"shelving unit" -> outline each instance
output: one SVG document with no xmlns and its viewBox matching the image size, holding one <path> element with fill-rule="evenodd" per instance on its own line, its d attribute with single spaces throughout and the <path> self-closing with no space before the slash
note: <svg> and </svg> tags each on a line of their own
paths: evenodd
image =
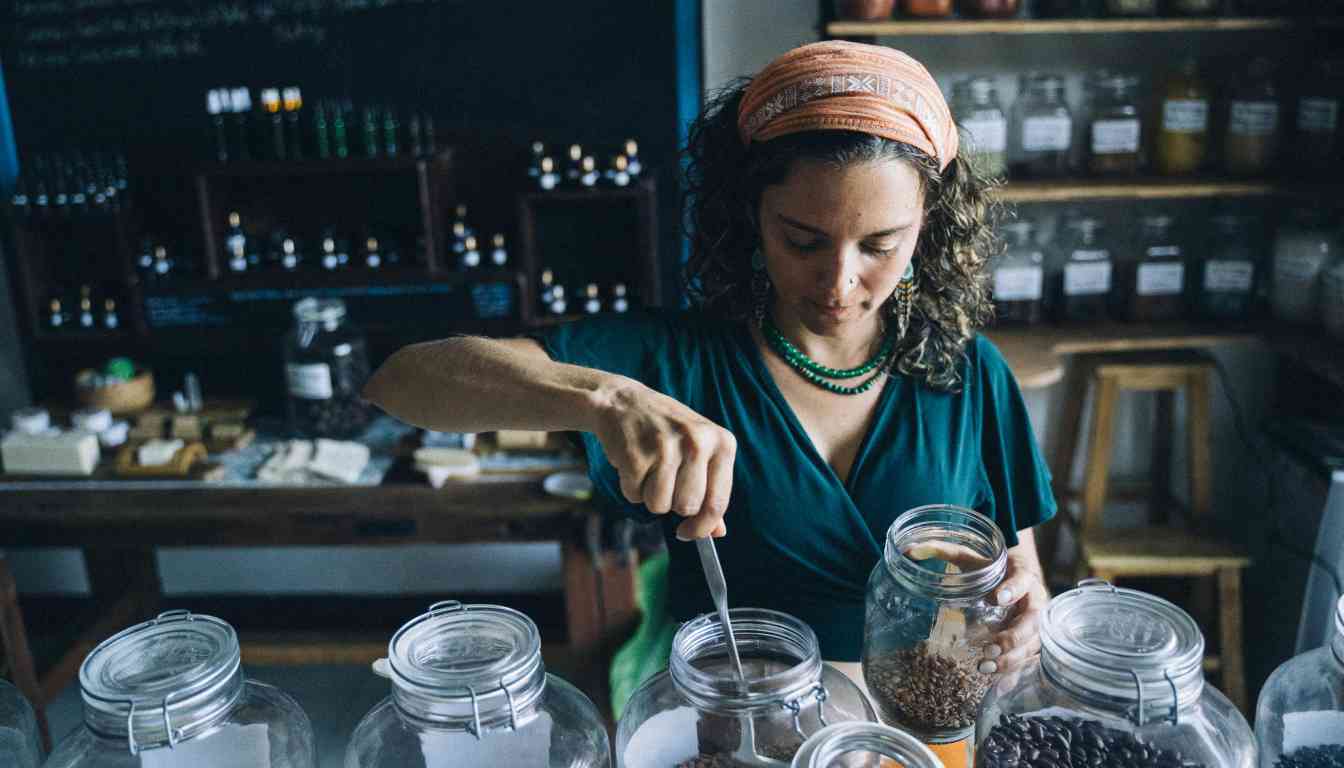
<svg viewBox="0 0 1344 768">
<path fill-rule="evenodd" d="M 825 33 L 832 37 L 849 37 L 1001 35 L 1144 33 L 1235 32 L 1300 30 L 1305 31 L 1327 27 L 1335 28 L 1344 27 L 1344 20 L 1337 17 L 1311 18 L 1259 18 L 1213 17 L 1208 18 L 1086 19 L 1044 19 L 966 20 L 962 19 L 928 20 L 834 21 L 825 24 Z"/>
<path fill-rule="evenodd" d="M 1146 177 L 1130 179 L 1087 179 L 1048 181 L 1010 181 L 996 192 L 1001 201 L 1016 203 L 1066 202 L 1094 200 L 1125 200 L 1198 199 L 1244 197 L 1315 197 L 1327 193 L 1340 191 L 1341 185 L 1324 183 L 1302 183 L 1263 181 L 1172 179 Z"/>
</svg>

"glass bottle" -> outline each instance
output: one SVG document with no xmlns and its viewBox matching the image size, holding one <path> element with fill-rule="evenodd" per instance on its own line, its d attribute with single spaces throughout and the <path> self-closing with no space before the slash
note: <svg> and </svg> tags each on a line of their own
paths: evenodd
<svg viewBox="0 0 1344 768">
<path fill-rule="evenodd" d="M 951 745 L 966 740 L 972 733 L 980 703 L 995 678 L 979 669 L 992 638 L 1008 617 L 1008 609 L 997 604 L 992 595 L 1006 574 L 1007 550 L 1002 533 L 993 521 L 970 509 L 946 505 L 930 505 L 909 510 L 896 519 L 887 532 L 883 558 L 873 569 L 867 584 L 862 664 L 865 683 L 885 722 L 904 729 L 927 744 Z"/>
<path fill-rule="evenodd" d="M 178 768 L 219 765 L 268 766 L 272 768 L 317 768 L 312 728 L 308 717 L 294 700 L 281 690 L 247 678 L 241 666 L 237 634 L 229 624 L 217 618 L 179 610 L 161 614 L 156 618 L 127 629 L 98 645 L 82 662 L 79 679 L 84 708 L 84 724 L 59 742 L 43 768 L 126 768 L 133 765 Z"/>
<path fill-rule="evenodd" d="M 1344 341 L 1344 256 L 1337 256 L 1332 264 L 1328 265 L 1323 272 L 1321 280 L 1320 307 L 1320 315 L 1321 323 L 1329 334 L 1336 339 Z M 1339 756 L 1344 759 L 1344 752 Z"/>
<path fill-rule="evenodd" d="M 1075 18 L 1085 15 L 1084 0 L 1037 0 L 1033 8 L 1035 15 L 1044 18 Z"/>
<path fill-rule="evenodd" d="M 1106 0 L 1106 10 L 1108 15 L 1120 17 L 1153 16 L 1157 14 L 1158 4 L 1157 0 Z"/>
<path fill-rule="evenodd" d="M 1204 16 L 1217 15 L 1221 10 L 1223 0 L 1170 0 L 1169 9 L 1171 14 L 1185 16 Z"/>
<path fill-rule="evenodd" d="M 953 0 L 902 0 L 902 9 L 906 15 L 914 17 L 932 18 L 937 17 L 945 17 L 951 15 L 953 8 Z"/>
<path fill-rule="evenodd" d="M 1139 79 L 1135 76 L 1103 72 L 1094 77 L 1089 84 L 1091 111 L 1088 123 L 1088 170 L 1094 175 L 1133 175 L 1140 171 L 1142 164 L 1141 140 L 1143 129 L 1138 97 Z"/>
<path fill-rule="evenodd" d="M 1257 272 L 1262 261 L 1261 240 L 1261 229 L 1257 222 L 1239 215 L 1223 213 L 1210 219 L 1209 236 L 1205 250 L 1201 255 L 1198 280 L 1199 290 L 1196 304 L 1199 317 L 1206 320 L 1238 323 L 1250 320 L 1254 306 Z"/>
<path fill-rule="evenodd" d="M 508 261 L 508 254 L 505 243 L 505 235 L 501 233 L 495 233 L 492 238 L 492 247 L 490 259 L 493 266 L 497 268 L 501 268 L 505 267 Z"/>
<path fill-rule="evenodd" d="M 953 87 L 954 103 L 953 108 L 962 132 L 962 145 L 982 172 L 995 177 L 1002 177 L 1007 171 L 1007 145 L 1008 123 L 1007 117 L 999 103 L 993 78 L 980 76 L 961 82 Z"/>
<path fill-rule="evenodd" d="M 1296 121 L 1296 138 L 1293 144 L 1297 161 L 1295 169 L 1311 175 L 1321 175 L 1337 170 L 1340 158 L 1339 125 L 1341 102 L 1344 98 L 1344 59 L 1325 59 L 1316 63 L 1297 100 Z"/>
<path fill-rule="evenodd" d="M 1336 604 L 1334 631 L 1327 645 L 1299 655 L 1283 663 L 1270 676 L 1262 689 L 1257 703 L 1255 721 L 1261 768 L 1309 768 L 1314 765 L 1344 764 L 1344 595 Z"/>
<path fill-rule="evenodd" d="M 615 738 L 615 758 L 618 768 L 667 768 L 671 766 L 736 766 L 730 755 L 747 749 L 770 760 L 790 761 L 808 738 L 830 724 L 854 721 L 876 722 L 876 715 L 859 687 L 841 672 L 822 661 L 815 632 L 803 622 L 786 614 L 762 609 L 740 608 L 730 610 L 730 622 L 741 656 L 745 685 L 738 679 L 728 658 L 723 628 L 717 615 L 704 615 L 680 626 L 673 639 L 669 668 L 646 681 L 630 697 L 618 723 Z"/>
<path fill-rule="evenodd" d="M 1110 319 L 1112 306 L 1113 272 L 1112 250 L 1102 242 L 1103 229 L 1100 220 L 1089 217 L 1083 217 L 1066 222 L 1067 231 L 1061 241 L 1061 268 L 1053 275 L 1055 299 L 1053 305 L 1058 319 L 1073 322 L 1089 322 Z"/>
<path fill-rule="evenodd" d="M 996 325 L 1033 325 L 1042 321 L 1044 312 L 1044 254 L 1035 241 L 1036 227 L 1031 221 L 1014 221 L 999 227 L 1005 234 L 1007 247 L 994 269 L 993 278 Z"/>
<path fill-rule="evenodd" d="M 291 86 L 283 89 L 282 94 L 282 105 L 285 113 L 286 139 L 288 154 L 291 159 L 301 160 L 305 157 L 300 111 L 303 105 L 301 88 Z"/>
<path fill-rule="evenodd" d="M 33 709 L 16 688 L 5 680 L 0 679 L 0 765 L 16 768 L 38 768 L 41 753 L 38 738 L 38 731 Z"/>
<path fill-rule="evenodd" d="M 542 657 L 540 632 L 527 615 L 496 605 L 466 605 L 451 601 L 436 604 L 400 628 L 391 639 L 387 658 L 375 662 L 373 671 L 391 680 L 391 694 L 371 710 L 355 728 L 346 752 L 345 768 L 490 768 L 513 765 L 541 768 L 611 768 L 610 748 L 602 718 L 593 703 L 579 690 L 546 671 Z"/>
<path fill-rule="evenodd" d="M 1073 133 L 1072 115 L 1063 98 L 1064 80 L 1056 75 L 1038 74 L 1024 75 L 1023 88 L 1013 108 L 1013 116 L 1010 126 L 1011 162 L 1010 173 L 1014 178 L 1047 178 L 1063 176 L 1068 172 Z"/>
<path fill-rule="evenodd" d="M 965 16 L 981 18 L 1006 18 L 1016 16 L 1020 10 L 1020 0 L 962 0 L 959 5 L 960 11 Z"/>
<path fill-rule="evenodd" d="M 1195 173 L 1203 168 L 1207 160 L 1209 111 L 1211 96 L 1210 90 L 1200 76 L 1197 61 L 1188 58 L 1166 82 L 1159 111 L 1161 120 L 1156 139 L 1156 170 L 1164 175 L 1179 175 Z"/>
<path fill-rule="evenodd" d="M 230 271 L 237 273 L 245 272 L 248 268 L 249 262 L 247 257 L 248 247 L 248 239 L 242 227 L 240 214 L 236 212 L 229 212 L 228 217 L 228 227 L 225 233 L 225 250 Z"/>
<path fill-rule="evenodd" d="M 1278 228 L 1275 239 L 1273 257 L 1273 280 L 1271 300 L 1275 319 L 1294 324 L 1308 324 L 1316 322 L 1318 315 L 1321 276 L 1327 265 L 1340 250 L 1336 235 L 1328 226 L 1320 212 L 1311 208 L 1298 208 L 1289 221 Z"/>
<path fill-rule="evenodd" d="M 301 436 L 346 439 L 359 435 L 372 419 L 372 409 L 359 395 L 369 373 L 365 336 L 347 323 L 345 303 L 341 300 L 308 298 L 296 302 L 293 308 L 295 325 L 286 342 L 285 361 L 288 412 L 292 430 Z"/>
<path fill-rule="evenodd" d="M 616 283 L 611 290 L 611 306 L 613 311 L 617 313 L 626 313 L 629 309 L 629 303 L 627 287 L 624 283 Z"/>
<path fill-rule="evenodd" d="M 643 167 L 640 159 L 638 143 L 633 139 L 626 139 L 623 146 L 623 151 L 622 155 L 626 158 L 626 169 L 631 177 L 637 177 L 642 173 Z"/>
<path fill-rule="evenodd" d="M 1175 320 L 1185 316 L 1185 272 L 1186 268 L 1184 251 L 1175 234 L 1174 217 L 1164 214 L 1143 216 L 1140 220 L 1138 259 L 1134 264 L 1128 307 L 1129 320 L 1144 322 Z"/>
<path fill-rule="evenodd" d="M 1230 174 L 1243 175 L 1257 175 L 1269 172 L 1276 158 L 1279 141 L 1279 115 L 1278 92 L 1272 79 L 1274 65 L 1270 59 L 1261 57 L 1253 61 L 1236 94 L 1229 103 L 1228 121 L 1223 148 L 1224 169 Z"/>
</svg>

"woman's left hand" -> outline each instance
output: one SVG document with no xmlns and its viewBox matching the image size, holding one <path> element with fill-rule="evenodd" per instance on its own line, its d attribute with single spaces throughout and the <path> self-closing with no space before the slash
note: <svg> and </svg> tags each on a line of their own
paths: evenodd
<svg viewBox="0 0 1344 768">
<path fill-rule="evenodd" d="M 1040 651 L 1040 617 L 1050 598 L 1044 579 L 1031 530 L 1019 531 L 1019 544 L 1009 550 L 1006 575 L 993 597 L 999 606 L 1011 606 L 1007 623 L 994 635 L 992 644 L 987 647 L 980 668 L 982 672 L 1008 674 L 1018 671 Z"/>
</svg>

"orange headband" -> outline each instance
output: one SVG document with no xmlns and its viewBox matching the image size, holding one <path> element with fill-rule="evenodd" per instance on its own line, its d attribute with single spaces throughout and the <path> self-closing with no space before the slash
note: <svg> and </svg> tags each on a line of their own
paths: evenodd
<svg viewBox="0 0 1344 768">
<path fill-rule="evenodd" d="M 744 146 L 790 134 L 816 130 L 846 130 L 862 132 L 906 143 L 928 153 L 943 170 L 958 153 L 958 131 L 940 89 L 925 67 L 905 53 L 886 47 L 839 41 L 828 41 L 805 45 L 789 51 L 766 66 L 747 87 L 738 112 L 738 131 Z"/>
</svg>

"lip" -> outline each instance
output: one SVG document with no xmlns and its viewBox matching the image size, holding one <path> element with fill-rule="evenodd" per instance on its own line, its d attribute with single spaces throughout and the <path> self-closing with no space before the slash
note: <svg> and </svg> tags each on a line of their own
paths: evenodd
<svg viewBox="0 0 1344 768">
<path fill-rule="evenodd" d="M 848 311 L 852 309 L 854 305 L 832 305 L 824 304 L 814 301 L 808 301 L 818 313 L 829 318 L 838 318 L 844 316 Z"/>
</svg>

